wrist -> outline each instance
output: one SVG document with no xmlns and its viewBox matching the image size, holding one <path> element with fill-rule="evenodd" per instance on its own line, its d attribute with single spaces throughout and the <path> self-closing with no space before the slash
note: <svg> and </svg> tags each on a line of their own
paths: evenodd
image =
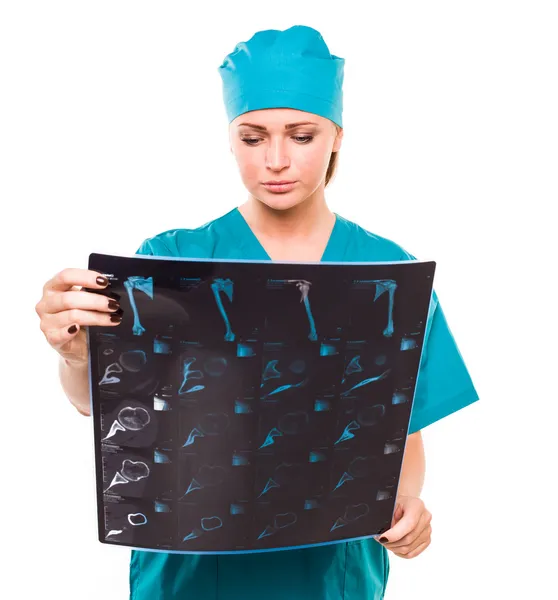
<svg viewBox="0 0 558 600">
<path fill-rule="evenodd" d="M 73 404 L 73 405 L 80 414 L 84 416 L 91 416 L 90 408 L 89 406 L 85 407 L 75 404 Z"/>
<path fill-rule="evenodd" d="M 78 371 L 85 371 L 88 369 L 89 361 L 87 360 L 75 360 L 67 359 L 62 356 L 61 359 L 64 365 L 73 370 Z"/>
</svg>

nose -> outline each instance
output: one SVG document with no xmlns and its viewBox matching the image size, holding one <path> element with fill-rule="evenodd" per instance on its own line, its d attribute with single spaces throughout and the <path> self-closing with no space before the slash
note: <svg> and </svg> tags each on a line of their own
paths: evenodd
<svg viewBox="0 0 558 600">
<path fill-rule="evenodd" d="M 266 167 L 275 170 L 281 170 L 286 167 L 289 166 L 290 160 L 285 151 L 283 139 L 275 139 L 270 142 L 266 154 Z"/>
</svg>

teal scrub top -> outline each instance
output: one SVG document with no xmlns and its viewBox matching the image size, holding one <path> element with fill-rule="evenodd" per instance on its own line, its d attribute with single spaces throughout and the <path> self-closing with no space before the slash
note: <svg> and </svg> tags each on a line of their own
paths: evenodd
<svg viewBox="0 0 558 600">
<path fill-rule="evenodd" d="M 321 546 L 259 553 L 208 555 L 170 553 L 132 549 L 130 563 L 130 600 L 296 600 L 381 600 L 384 596 L 390 570 L 388 552 L 379 542 L 371 538 Z M 437 295 L 433 289 L 425 335 L 424 346 L 409 428 L 409 435 L 477 401 L 479 397 L 448 325 Z M 195 229 L 172 229 L 145 240 L 135 254 L 174 257 L 259 260 L 271 259 L 238 209 L 234 208 L 226 214 Z M 386 261 L 418 260 L 393 241 L 379 236 L 336 214 L 336 221 L 321 262 Z"/>
</svg>

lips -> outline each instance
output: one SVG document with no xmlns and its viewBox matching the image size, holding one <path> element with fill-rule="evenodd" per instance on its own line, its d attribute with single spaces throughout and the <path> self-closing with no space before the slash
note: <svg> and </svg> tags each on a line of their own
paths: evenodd
<svg viewBox="0 0 558 600">
<path fill-rule="evenodd" d="M 265 183 L 263 184 L 266 189 L 272 192 L 277 192 L 281 193 L 290 191 L 295 187 L 296 182 L 292 182 L 288 183 L 279 183 L 281 184 Z"/>
</svg>

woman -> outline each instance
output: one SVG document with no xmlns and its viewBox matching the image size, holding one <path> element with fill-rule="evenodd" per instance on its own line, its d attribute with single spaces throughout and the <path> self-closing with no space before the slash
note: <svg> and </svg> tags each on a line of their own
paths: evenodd
<svg viewBox="0 0 558 600">
<path fill-rule="evenodd" d="M 144 240 L 136 254 L 201 258 L 270 260 L 283 261 L 388 261 L 417 260 L 396 243 L 369 232 L 329 210 L 323 192 L 333 175 L 342 139 L 342 90 L 344 59 L 331 55 L 320 33 L 310 27 L 295 26 L 283 31 L 269 30 L 256 33 L 248 42 L 238 44 L 219 67 L 230 128 L 230 145 L 249 196 L 244 204 L 196 229 L 172 229 Z M 389 574 L 388 550 L 401 557 L 414 558 L 430 545 L 431 515 L 420 498 L 424 474 L 424 456 L 420 429 L 479 399 L 436 296 L 433 291 L 422 359 L 392 526 L 379 540 L 368 539 L 302 549 L 239 555 L 198 555 L 132 550 L 130 568 L 130 596 L 133 600 L 210 599 L 335 599 L 358 600 L 383 598 Z M 61 356 L 60 376 L 65 392 L 81 414 L 89 415 L 88 360 L 84 326 L 119 326 L 118 304 L 96 294 L 72 289 L 74 285 L 100 289 L 107 282 L 90 270 L 66 269 L 48 282 L 37 308 L 44 334 Z"/>
</svg>

